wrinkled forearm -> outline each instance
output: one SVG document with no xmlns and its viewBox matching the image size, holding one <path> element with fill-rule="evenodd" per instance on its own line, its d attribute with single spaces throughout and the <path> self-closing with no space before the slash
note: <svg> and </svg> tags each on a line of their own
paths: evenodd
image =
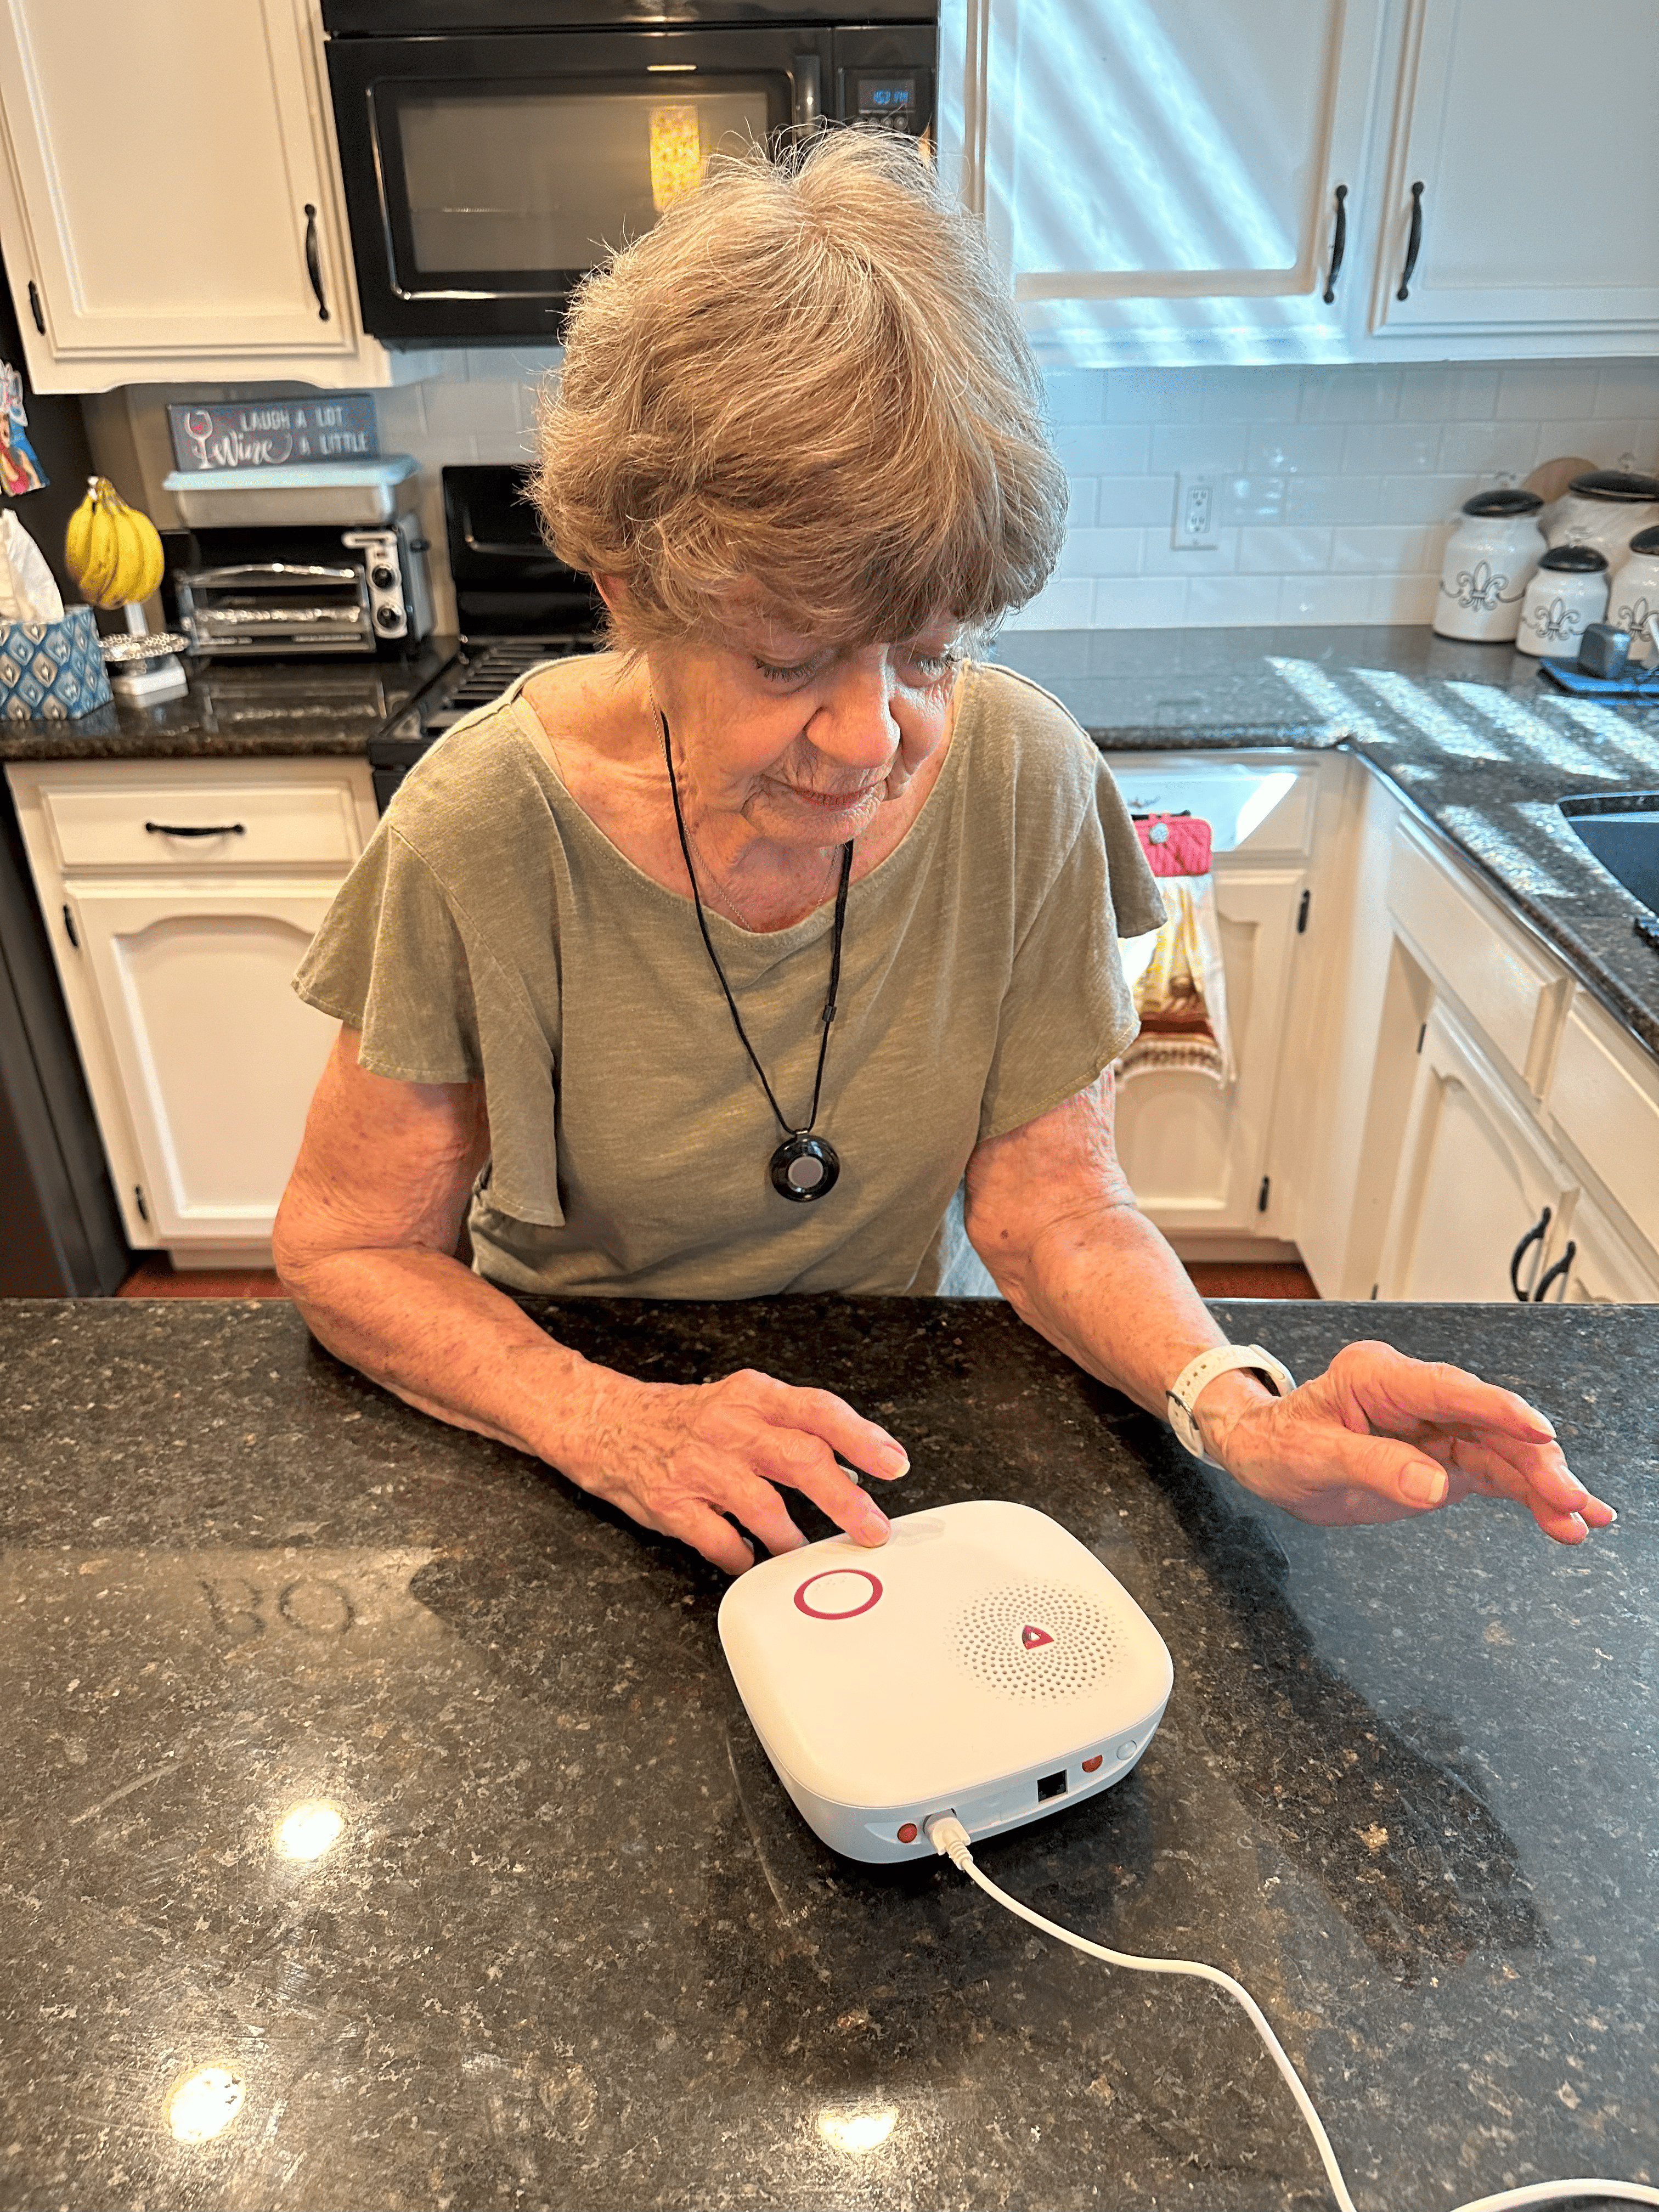
<svg viewBox="0 0 1659 2212">
<path fill-rule="evenodd" d="M 592 1383 L 602 1372 L 537 1327 L 512 1300 L 446 1254 L 421 1249 L 346 1249 L 300 1257 L 278 1242 L 277 1260 L 283 1279 L 312 1332 L 331 1352 L 415 1407 L 453 1425 L 477 1431 L 556 1464 L 571 1445 Z"/>
<path fill-rule="evenodd" d="M 1166 1240 L 1129 1200 L 1103 1198 L 1048 1224 L 1022 1251 L 981 1251 L 1002 1292 L 1025 1322 L 1090 1373 L 1164 1418 L 1168 1389 L 1185 1366 L 1204 1351 L 1227 1342 Z M 1255 1378 L 1236 1372 L 1216 1378 L 1202 1394 L 1197 1415 L 1213 1456 L 1225 1458 L 1218 1439 L 1244 1405 L 1269 1395 Z"/>
</svg>

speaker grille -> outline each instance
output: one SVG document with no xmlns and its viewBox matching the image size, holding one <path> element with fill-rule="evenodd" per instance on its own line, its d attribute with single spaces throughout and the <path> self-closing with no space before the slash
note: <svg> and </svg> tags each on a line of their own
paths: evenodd
<svg viewBox="0 0 1659 2212">
<path fill-rule="evenodd" d="M 968 1671 L 994 1691 L 1024 1700 L 1054 1701 L 1073 1697 L 1089 1688 L 1112 1668 L 1121 1641 L 1113 1617 L 1090 1597 L 1061 1585 L 1033 1583 L 1011 1585 L 982 1596 L 963 1611 L 956 1623 L 957 1653 Z"/>
</svg>

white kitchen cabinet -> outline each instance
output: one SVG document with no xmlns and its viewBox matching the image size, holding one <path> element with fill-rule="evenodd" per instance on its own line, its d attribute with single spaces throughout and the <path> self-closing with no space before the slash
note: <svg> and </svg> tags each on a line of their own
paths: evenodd
<svg viewBox="0 0 1659 2212">
<path fill-rule="evenodd" d="M 38 392 L 92 392 L 132 381 L 282 378 L 331 386 L 388 382 L 387 355 L 361 330 L 313 0 L 0 0 L 0 237 L 33 383 Z"/>
<path fill-rule="evenodd" d="M 1530 1296 L 1562 1249 L 1577 1188 L 1565 1167 L 1451 1014 L 1437 1006 L 1425 1024 L 1376 1293 L 1383 1298 L 1453 1301 L 1513 1299 L 1519 1289 Z"/>
<path fill-rule="evenodd" d="M 295 998 L 289 981 L 344 874 L 373 831 L 376 815 L 367 765 L 352 761 L 16 764 L 7 770 L 130 1243 L 167 1249 L 179 1266 L 268 1265 L 273 1216 L 297 1151 L 309 1098 L 334 1036 L 334 1025 Z"/>
<path fill-rule="evenodd" d="M 289 981 L 331 903 L 332 890 L 231 882 L 137 893 L 118 887 L 82 886 L 69 902 L 99 1006 L 141 1167 L 126 1195 L 149 1242 L 186 1254 L 208 1247 L 216 1264 L 230 1264 L 226 1247 L 266 1264 L 272 1219 L 295 1157 L 309 1100 L 333 1040 L 334 1027 L 293 995 Z"/>
<path fill-rule="evenodd" d="M 1039 349 L 1059 355 L 1105 345 L 1115 359 L 1332 358 L 1353 265 L 1351 253 L 1333 305 L 1324 301 L 1341 185 L 1350 202 L 1362 178 L 1383 14 L 1380 0 L 947 0 L 941 16 L 940 151 L 986 224 Z"/>
<path fill-rule="evenodd" d="M 1237 1079 L 1224 1086 L 1190 1071 L 1140 1074 L 1120 1084 L 1116 1144 L 1141 1208 L 1189 1258 L 1224 1258 L 1288 1239 L 1294 1163 L 1273 1160 L 1274 1136 L 1309 881 L 1308 862 L 1322 765 L 1263 755 L 1245 761 L 1118 755 L 1110 764 L 1131 811 L 1189 811 L 1211 821 L 1214 835 L 1213 876 Z"/>
<path fill-rule="evenodd" d="M 1519 339 L 1557 351 L 1654 350 L 1659 337 L 1659 13 L 1652 0 L 1581 0 L 1565 15 L 1557 0 L 1413 0 L 1407 13 L 1398 107 L 1382 198 L 1383 222 L 1373 274 L 1372 327 L 1386 353 L 1400 340 L 1433 339 L 1458 352 L 1476 343 L 1501 351 Z M 1412 235 L 1414 191 L 1419 249 L 1404 300 L 1399 296 Z M 1562 72 L 1568 54 L 1586 63 L 1592 77 L 1575 87 Z"/>
<path fill-rule="evenodd" d="M 942 0 L 939 155 L 986 228 L 1041 358 L 1092 366 L 1653 353 L 1659 345 L 1659 11 L 1651 0 L 1590 0 L 1565 17 L 1557 0 Z M 1577 97 L 1564 91 L 1566 58 L 1594 67 Z M 1340 186 L 1345 242 L 1340 276 L 1331 284 Z M 1419 251 L 1401 300 L 1415 208 Z"/>
</svg>

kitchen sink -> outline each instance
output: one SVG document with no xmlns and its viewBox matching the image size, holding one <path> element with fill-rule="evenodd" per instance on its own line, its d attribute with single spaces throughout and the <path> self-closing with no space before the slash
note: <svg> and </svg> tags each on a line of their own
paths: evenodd
<svg viewBox="0 0 1659 2212">
<path fill-rule="evenodd" d="M 1604 867 L 1650 909 L 1659 914 L 1659 791 L 1566 799 L 1559 806 L 1571 828 Z"/>
</svg>

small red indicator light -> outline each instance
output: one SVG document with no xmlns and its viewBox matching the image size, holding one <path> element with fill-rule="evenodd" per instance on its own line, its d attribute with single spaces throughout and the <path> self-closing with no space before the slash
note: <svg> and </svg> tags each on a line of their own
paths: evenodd
<svg viewBox="0 0 1659 2212">
<path fill-rule="evenodd" d="M 916 1824 L 907 1821 L 897 1829 L 897 1840 L 907 1844 L 915 1842 L 919 1832 Z"/>
<path fill-rule="evenodd" d="M 1103 1762 L 1103 1755 L 1096 1754 L 1082 1761 L 1082 1771 L 1086 1773 L 1092 1773 L 1099 1770 Z"/>
</svg>

